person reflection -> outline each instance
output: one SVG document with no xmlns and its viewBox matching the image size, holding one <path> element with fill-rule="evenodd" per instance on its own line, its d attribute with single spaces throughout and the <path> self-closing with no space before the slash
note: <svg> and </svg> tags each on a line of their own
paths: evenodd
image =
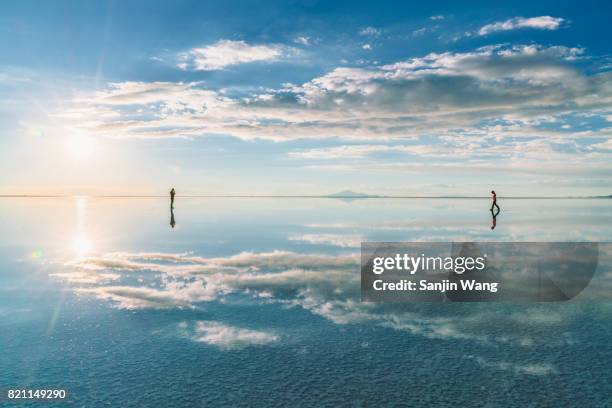
<svg viewBox="0 0 612 408">
<path fill-rule="evenodd" d="M 174 209 L 171 205 L 171 212 L 170 225 L 174 230 L 176 223 L 174 213 Z"/>
<path fill-rule="evenodd" d="M 491 230 L 495 229 L 496 225 L 496 218 L 500 211 L 499 207 L 496 212 L 492 209 L 491 208 L 492 221 Z"/>
</svg>

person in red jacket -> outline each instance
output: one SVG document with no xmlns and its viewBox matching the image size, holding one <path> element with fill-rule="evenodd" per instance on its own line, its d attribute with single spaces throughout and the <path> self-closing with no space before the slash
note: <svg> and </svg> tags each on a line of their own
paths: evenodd
<svg viewBox="0 0 612 408">
<path fill-rule="evenodd" d="M 496 193 L 493 189 L 491 192 L 492 196 L 492 203 L 491 210 L 492 212 L 494 207 L 497 208 L 497 212 L 501 211 L 500 210 L 500 207 L 498 206 L 497 201 Z"/>
</svg>

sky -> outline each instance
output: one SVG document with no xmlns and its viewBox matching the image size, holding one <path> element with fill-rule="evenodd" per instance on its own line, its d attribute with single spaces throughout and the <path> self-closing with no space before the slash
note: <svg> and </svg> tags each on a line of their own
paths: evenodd
<svg viewBox="0 0 612 408">
<path fill-rule="evenodd" d="M 49 2 L 7 1 L 0 3 L 0 194 L 166 194 L 173 185 L 179 194 L 327 194 L 345 190 L 384 195 L 451 195 L 484 196 L 493 188 L 502 196 L 575 196 L 612 194 L 612 57 L 610 47 L 612 7 L 604 2 L 515 1 L 509 2 L 411 2 L 227 1 L 213 2 L 99 1 Z"/>
</svg>

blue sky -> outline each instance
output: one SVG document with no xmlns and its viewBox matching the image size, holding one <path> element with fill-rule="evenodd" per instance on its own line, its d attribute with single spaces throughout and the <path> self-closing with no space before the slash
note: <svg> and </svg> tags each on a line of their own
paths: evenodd
<svg viewBox="0 0 612 408">
<path fill-rule="evenodd" d="M 175 186 L 180 193 L 319 194 L 349 189 L 367 193 L 413 195 L 485 195 L 492 187 L 506 195 L 584 195 L 612 193 L 610 154 L 612 150 L 612 58 L 610 54 L 610 7 L 604 2 L 470 2 L 469 6 L 455 2 L 419 2 L 399 4 L 392 2 L 132 2 L 3 2 L 0 6 L 2 45 L 0 73 L 0 194 L 21 193 L 111 194 L 158 194 Z"/>
</svg>

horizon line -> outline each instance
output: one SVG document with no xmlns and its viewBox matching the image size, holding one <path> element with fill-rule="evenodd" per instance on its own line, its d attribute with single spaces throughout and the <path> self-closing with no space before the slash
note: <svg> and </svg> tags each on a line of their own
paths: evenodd
<svg viewBox="0 0 612 408">
<path fill-rule="evenodd" d="M 338 195 L 334 194 L 318 195 L 294 195 L 282 194 L 278 195 L 270 194 L 194 194 L 178 195 L 177 193 L 176 197 L 189 198 L 314 198 L 357 199 L 490 199 L 490 196 L 465 196 L 451 195 L 447 196 L 397 195 L 371 195 L 367 194 L 359 195 Z M 141 195 L 128 195 L 120 194 L 116 195 L 108 194 L 0 194 L 0 198 L 77 198 L 81 197 L 100 198 L 167 198 L 168 195 L 145 194 Z M 612 195 L 578 196 L 520 196 L 499 196 L 499 198 L 508 199 L 601 199 L 612 198 Z"/>
</svg>

